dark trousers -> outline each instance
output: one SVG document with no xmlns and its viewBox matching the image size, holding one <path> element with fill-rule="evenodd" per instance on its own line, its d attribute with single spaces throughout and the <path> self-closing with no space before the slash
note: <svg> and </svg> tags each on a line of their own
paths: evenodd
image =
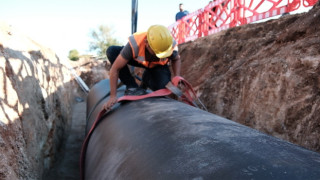
<svg viewBox="0 0 320 180">
<path fill-rule="evenodd" d="M 143 86 L 149 87 L 153 91 L 165 88 L 165 86 L 171 79 L 171 73 L 169 69 L 168 65 L 160 66 L 160 65 L 153 68 L 147 68 L 143 66 L 134 60 L 132 59 L 133 60 L 129 60 L 128 64 L 132 66 L 145 68 L 145 70 L 142 77 L 142 82 Z M 119 75 L 120 80 L 128 87 L 126 88 L 132 88 L 138 87 L 138 85 L 135 80 L 135 79 L 131 74 L 128 66 L 126 66 L 120 70 Z M 112 65 L 120 53 L 123 47 L 124 46 L 110 46 L 107 50 L 106 52 L 108 59 Z"/>
</svg>

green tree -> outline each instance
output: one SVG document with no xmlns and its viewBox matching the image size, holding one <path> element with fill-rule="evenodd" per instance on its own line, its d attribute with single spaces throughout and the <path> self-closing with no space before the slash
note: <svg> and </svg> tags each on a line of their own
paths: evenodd
<svg viewBox="0 0 320 180">
<path fill-rule="evenodd" d="M 91 41 L 89 45 L 90 52 L 91 51 L 96 51 L 99 56 L 106 56 L 105 52 L 108 47 L 114 45 L 120 45 L 120 42 L 116 39 L 113 36 L 114 33 L 112 28 L 108 26 L 104 25 L 100 25 L 98 28 L 98 30 L 92 30 L 91 34 L 90 35 L 92 40 Z"/>
<path fill-rule="evenodd" d="M 68 58 L 73 61 L 75 61 L 79 60 L 79 52 L 75 49 L 69 51 L 69 55 Z"/>
</svg>

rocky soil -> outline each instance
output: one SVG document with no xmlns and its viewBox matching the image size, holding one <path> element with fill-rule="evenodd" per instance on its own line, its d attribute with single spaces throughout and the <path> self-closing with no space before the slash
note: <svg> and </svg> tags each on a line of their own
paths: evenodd
<svg viewBox="0 0 320 180">
<path fill-rule="evenodd" d="M 78 172 L 79 162 L 79 154 L 83 136 L 84 136 L 84 127 L 85 120 L 80 121 L 85 117 L 85 105 L 86 95 L 77 84 L 69 70 L 70 64 L 83 79 L 88 84 L 89 88 L 99 81 L 108 77 L 106 69 L 106 64 L 102 61 L 97 61 L 89 58 L 83 58 L 76 62 L 72 62 L 68 60 L 62 60 L 57 57 L 54 52 L 49 49 L 38 44 L 27 37 L 21 32 L 15 30 L 5 23 L 1 23 L 0 26 L 0 102 L 0 179 L 46 179 L 50 178 L 55 179 L 68 179 L 72 177 L 77 180 L 78 174 L 64 172 L 67 171 Z M 79 151 L 75 151 L 77 147 Z"/>
<path fill-rule="evenodd" d="M 64 63 L 49 49 L 41 46 L 25 36 L 20 32 L 16 31 L 6 24 L 0 24 L 0 110 L 0 179 L 41 179 L 43 173 L 49 169 L 52 165 L 57 151 L 61 146 L 66 132 L 70 126 L 73 94 L 71 93 L 74 86 L 70 75 Z"/>
</svg>

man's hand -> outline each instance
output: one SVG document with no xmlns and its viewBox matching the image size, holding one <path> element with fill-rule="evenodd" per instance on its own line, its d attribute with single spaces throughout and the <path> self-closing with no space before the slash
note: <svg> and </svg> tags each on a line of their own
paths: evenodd
<svg viewBox="0 0 320 180">
<path fill-rule="evenodd" d="M 111 108 L 116 102 L 117 104 L 117 97 L 116 96 L 114 97 L 110 97 L 110 99 L 103 105 L 103 109 L 107 110 L 107 111 L 111 110 Z"/>
<path fill-rule="evenodd" d="M 111 109 L 111 108 L 117 101 L 117 90 L 118 84 L 119 72 L 128 62 L 128 60 L 124 59 L 121 54 L 116 58 L 115 62 L 112 65 L 110 71 L 110 99 L 103 105 L 103 109 L 107 110 L 107 111 Z"/>
</svg>

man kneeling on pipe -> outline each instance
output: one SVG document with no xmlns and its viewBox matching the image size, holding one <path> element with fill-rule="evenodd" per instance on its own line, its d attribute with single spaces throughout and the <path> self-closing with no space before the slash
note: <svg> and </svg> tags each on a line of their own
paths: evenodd
<svg viewBox="0 0 320 180">
<path fill-rule="evenodd" d="M 145 88 L 149 88 L 154 91 L 165 88 L 165 87 L 171 80 L 171 73 L 169 69 L 168 63 L 171 62 L 172 71 L 174 76 L 179 76 L 180 72 L 181 62 L 176 41 L 175 41 L 170 32 L 165 26 L 159 25 L 153 25 L 145 32 L 135 33 L 129 37 L 128 43 L 124 46 L 111 46 L 108 48 L 106 53 L 109 60 L 112 65 L 110 72 L 110 99 L 104 104 L 103 109 L 109 110 L 117 101 L 117 82 L 120 77 L 121 82 L 126 85 L 126 90 L 125 95 L 141 95 L 146 94 Z M 131 73 L 127 64 L 137 67 L 145 68 L 142 79 L 142 86 L 139 87 Z"/>
</svg>

